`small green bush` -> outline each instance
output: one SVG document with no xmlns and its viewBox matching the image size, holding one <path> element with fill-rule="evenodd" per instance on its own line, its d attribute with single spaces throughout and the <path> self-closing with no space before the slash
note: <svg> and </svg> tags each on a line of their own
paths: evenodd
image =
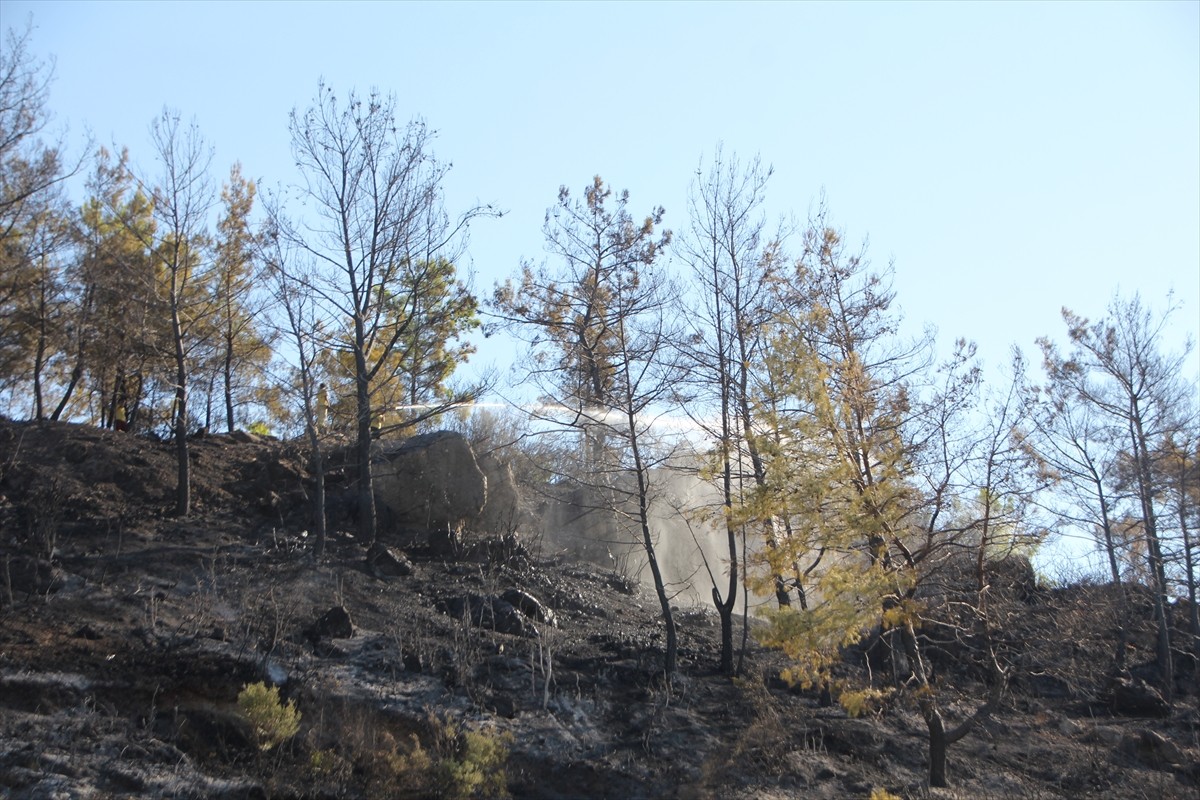
<svg viewBox="0 0 1200 800">
<path fill-rule="evenodd" d="M 439 765 L 445 797 L 449 800 L 467 800 L 474 797 L 499 798 L 508 796 L 506 765 L 512 740 L 511 734 L 496 734 L 480 731 L 461 730 L 457 736 L 457 752 L 442 759 Z"/>
<path fill-rule="evenodd" d="M 838 697 L 840 705 L 845 709 L 848 715 L 855 718 L 877 713 L 883 708 L 891 693 L 890 689 L 880 690 L 868 687 L 855 691 L 843 691 Z"/>
<path fill-rule="evenodd" d="M 333 750 L 323 749 L 312 750 L 310 757 L 308 768 L 311 777 L 318 780 L 339 782 L 343 781 L 349 776 L 353 766 Z"/>
<path fill-rule="evenodd" d="M 249 433 L 261 436 L 271 436 L 271 430 L 267 423 L 262 421 L 255 421 L 250 424 L 247 429 Z"/>
<path fill-rule="evenodd" d="M 447 800 L 469 800 L 476 797 L 491 798 L 508 798 L 506 766 L 513 738 L 511 734 L 469 730 L 465 725 L 450 718 L 431 715 L 429 721 L 432 737 L 431 749 L 432 761 L 429 774 L 435 786 L 434 796 Z"/>
<path fill-rule="evenodd" d="M 257 743 L 261 750 L 270 750 L 292 737 L 298 732 L 301 715 L 291 702 L 284 703 L 280 700 L 278 688 L 260 682 L 246 685 L 237 697 L 238 710 L 251 726 Z"/>
</svg>

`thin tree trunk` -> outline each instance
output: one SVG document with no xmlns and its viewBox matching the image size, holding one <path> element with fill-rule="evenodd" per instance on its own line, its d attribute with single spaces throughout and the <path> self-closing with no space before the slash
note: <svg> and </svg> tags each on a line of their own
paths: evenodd
<svg viewBox="0 0 1200 800">
<path fill-rule="evenodd" d="M 1180 464 L 1177 513 L 1183 542 L 1185 577 L 1189 600 L 1189 625 L 1193 640 L 1193 652 L 1200 661 L 1200 608 L 1197 603 L 1196 563 L 1194 554 L 1195 542 L 1187 522 L 1185 471 L 1184 465 Z"/>
<path fill-rule="evenodd" d="M 732 491 L 731 460 L 728 450 L 728 433 L 723 443 L 724 455 L 724 466 L 723 483 L 727 541 L 729 552 L 729 582 L 724 600 L 715 585 L 712 590 L 713 600 L 719 615 L 721 630 L 721 646 L 720 669 L 723 675 L 732 676 L 734 672 L 733 617 L 736 602 L 738 583 L 738 559 L 736 530 L 732 523 Z"/>
<path fill-rule="evenodd" d="M 233 339 L 232 331 L 227 331 L 224 364 L 224 395 L 227 425 L 227 432 L 232 434 L 235 428 L 232 389 Z"/>
<path fill-rule="evenodd" d="M 354 353 L 356 365 L 357 436 L 356 449 L 358 472 L 358 516 L 359 536 L 368 548 L 368 559 L 372 561 L 377 551 L 377 528 L 373 488 L 371 456 L 371 410 L 367 362 L 362 346 L 357 346 Z M 356 341 L 365 342 L 365 333 L 360 319 L 355 319 Z"/>
<path fill-rule="evenodd" d="M 944 721 L 934 693 L 931 689 L 916 634 L 911 622 L 907 622 L 899 628 L 900 638 L 917 686 L 919 708 L 927 727 L 929 744 L 929 783 L 931 787 L 944 787 L 948 786 L 946 772 L 946 759 L 948 746 Z"/>
<path fill-rule="evenodd" d="M 315 538 L 314 553 L 316 561 L 320 564 L 325 552 L 327 531 L 326 516 L 325 465 L 319 432 L 315 423 L 308 426 L 312 466 L 315 476 L 315 482 L 313 516 L 313 523 L 315 530 Z M 309 389 L 306 387 L 305 405 L 308 409 L 309 398 L 308 393 Z"/>
<path fill-rule="evenodd" d="M 642 507 L 640 516 L 642 536 L 661 609 L 666 629 L 666 648 L 664 656 L 664 671 L 668 677 L 675 675 L 677 667 L 677 631 L 663 577 L 656 557 L 648 521 L 648 515 L 645 510 L 645 498 L 641 497 L 638 501 Z M 644 478 L 639 474 L 639 494 L 644 483 Z"/>
<path fill-rule="evenodd" d="M 172 329 L 175 346 L 176 376 L 175 397 L 176 410 L 175 427 L 176 450 L 178 465 L 177 475 L 176 516 L 185 517 L 190 514 L 190 466 L 187 430 L 187 377 L 186 356 L 183 344 L 183 336 L 179 312 L 178 303 L 172 303 Z M 172 296 L 176 295 L 173 286 Z"/>
<path fill-rule="evenodd" d="M 643 463 L 636 430 L 636 419 L 630 402 L 628 413 L 628 423 L 630 435 L 630 446 L 633 457 L 638 489 L 638 504 L 639 520 L 643 542 L 654 583 L 666 629 L 666 650 L 664 660 L 664 671 L 669 679 L 675 674 L 677 666 L 677 632 L 664 580 L 656 556 L 656 552 L 649 524 L 648 502 L 649 488 L 646 479 L 646 469 Z M 730 642 L 730 653 L 732 653 L 732 642 Z"/>
<path fill-rule="evenodd" d="M 1150 472 L 1150 460 L 1145 433 L 1142 427 L 1140 412 L 1135 402 L 1131 407 L 1130 422 L 1130 432 L 1133 440 L 1139 497 L 1143 513 L 1143 519 L 1151 570 L 1154 582 L 1154 609 L 1158 629 L 1157 644 L 1157 660 L 1162 679 L 1163 694 L 1169 703 L 1174 693 L 1174 680 L 1170 641 L 1170 623 L 1167 599 L 1167 586 L 1164 560 L 1157 528 L 1157 521 L 1152 497 L 1153 487 Z"/>
<path fill-rule="evenodd" d="M 212 412 L 213 390 L 216 378 L 215 375 L 210 374 L 207 388 L 205 396 L 205 415 L 204 430 L 210 432 L 213 430 L 212 425 Z"/>
<path fill-rule="evenodd" d="M 758 448 L 752 428 L 752 414 L 749 402 L 749 376 L 748 369 L 749 357 L 745 343 L 745 337 L 739 333 L 738 339 L 741 352 L 739 379 L 738 404 L 743 432 L 746 442 L 756 486 L 762 490 L 767 484 L 766 468 Z M 763 521 L 764 536 L 767 547 L 773 551 L 779 548 L 778 517 L 773 515 L 768 519 Z M 774 582 L 776 601 L 781 608 L 791 606 L 791 598 L 783 575 L 778 572 L 774 576 Z"/>
<path fill-rule="evenodd" d="M 80 302 L 80 313 L 76 320 L 75 346 L 76 346 L 75 358 L 68 381 L 61 398 L 51 415 L 51 419 L 56 421 L 60 419 L 81 379 L 84 371 L 86 343 L 87 337 L 85 333 L 93 291 L 91 287 L 87 287 Z"/>
<path fill-rule="evenodd" d="M 745 570 L 743 572 L 742 598 L 743 602 L 741 645 L 739 649 L 738 660 L 735 674 L 740 677 L 743 673 L 743 666 L 748 644 L 749 628 L 748 618 L 749 612 L 748 606 L 749 594 L 749 588 Z M 742 533 L 742 564 L 748 564 L 747 539 L 745 529 Z"/>
<path fill-rule="evenodd" d="M 61 417 L 73 394 L 83 374 L 84 354 L 84 348 L 81 340 L 78 350 L 75 363 L 72 368 L 69 380 L 61 398 L 51 416 L 52 421 L 58 421 Z"/>
<path fill-rule="evenodd" d="M 41 378 L 45 363 L 45 355 L 48 337 L 47 322 L 47 312 L 45 297 L 45 289 L 44 284 L 39 287 L 39 321 L 37 342 L 34 362 L 33 377 L 35 400 L 35 419 L 41 421 L 44 417 L 43 395 Z"/>
</svg>

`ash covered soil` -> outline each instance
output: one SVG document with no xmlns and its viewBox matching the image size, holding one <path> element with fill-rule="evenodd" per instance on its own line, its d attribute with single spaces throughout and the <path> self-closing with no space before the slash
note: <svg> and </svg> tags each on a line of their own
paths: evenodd
<svg viewBox="0 0 1200 800">
<path fill-rule="evenodd" d="M 1170 704 L 1114 711 L 1111 660 L 1116 640 L 1105 586 L 1032 589 L 1007 630 L 1014 679 L 998 714 L 949 750 L 950 789 L 926 787 L 926 726 L 903 696 L 875 715 L 856 719 L 777 678 L 787 663 L 749 638 L 739 679 L 718 674 L 719 625 L 705 609 L 679 609 L 680 670 L 669 686 L 661 674 L 663 629 L 653 592 L 597 566 L 547 556 L 534 543 L 469 533 L 458 557 L 437 556 L 420 546 L 407 549 L 411 574 L 382 578 L 371 573 L 348 520 L 334 526 L 324 562 L 315 563 L 305 517 L 310 477 L 300 446 L 245 435 L 210 436 L 192 441 L 193 512 L 186 520 L 171 517 L 176 471 L 172 444 L 85 426 L 0 422 L 0 795 L 13 798 L 240 797 L 321 798 L 479 796 L 539 798 L 865 798 L 880 789 L 905 798 L 1200 798 L 1200 726 L 1193 663 Z M 422 782 L 420 753 L 450 755 L 470 730 L 507 749 L 501 783 Z M 262 750 L 236 702 L 241 689 L 259 680 L 276 686 L 301 714 L 299 731 L 279 747 Z M 939 668 L 951 722 L 970 712 L 988 689 L 950 656 Z M 1132 665 L 1154 653 L 1148 604 L 1128 633 Z M 844 671 L 866 672 L 862 654 L 848 653 Z"/>
</svg>

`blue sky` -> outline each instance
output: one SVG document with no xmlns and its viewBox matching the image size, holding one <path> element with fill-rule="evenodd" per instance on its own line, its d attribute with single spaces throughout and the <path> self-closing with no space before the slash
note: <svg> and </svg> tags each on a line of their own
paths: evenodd
<svg viewBox="0 0 1200 800">
<path fill-rule="evenodd" d="M 295 180 L 288 148 L 287 114 L 310 103 L 320 77 L 339 92 L 375 87 L 396 94 L 402 117 L 420 116 L 440 132 L 436 152 L 454 165 L 446 190 L 451 211 L 482 200 L 510 212 L 473 227 L 469 255 L 480 292 L 513 273 L 522 258 L 543 259 L 541 221 L 562 183 L 578 191 L 596 174 L 629 191 L 635 214 L 663 204 L 668 228 L 684 229 L 688 184 L 699 162 L 720 141 L 744 158 L 758 154 L 776 169 L 768 194 L 772 212 L 806 216 L 823 190 L 836 220 L 854 240 L 869 235 L 876 265 L 894 260 L 897 297 L 912 331 L 936 324 L 944 348 L 959 335 L 977 341 L 989 366 L 999 366 L 1014 342 L 1032 354 L 1037 335 L 1062 335 L 1061 305 L 1095 318 L 1119 287 L 1160 306 L 1172 287 L 1183 307 L 1174 319 L 1178 341 L 1200 329 L 1200 3 L 579 3 L 63 2 L 0 0 L 0 27 L 21 29 L 32 13 L 34 53 L 57 60 L 50 105 L 76 144 L 89 129 L 99 143 L 129 147 L 135 160 L 150 167 L 147 126 L 166 104 L 195 119 L 216 150 L 215 179 L 223 179 L 235 159 L 266 188 Z M 504 360 L 506 342 L 490 342 L 478 360 Z"/>
</svg>

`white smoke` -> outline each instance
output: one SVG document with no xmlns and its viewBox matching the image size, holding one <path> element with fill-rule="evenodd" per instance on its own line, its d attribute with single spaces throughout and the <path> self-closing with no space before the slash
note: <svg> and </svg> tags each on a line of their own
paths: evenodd
<svg viewBox="0 0 1200 800">
<path fill-rule="evenodd" d="M 647 447 L 662 461 L 650 470 L 649 512 L 651 535 L 655 553 L 674 604 L 683 607 L 711 608 L 714 584 L 724 598 L 728 590 L 730 559 L 728 536 L 721 511 L 721 495 L 716 486 L 700 477 L 703 451 L 711 445 L 703 423 L 679 413 L 642 414 L 635 421 Z M 565 552 L 613 571 L 648 588 L 653 584 L 640 528 L 632 507 L 613 512 L 634 494 L 631 475 L 619 473 L 606 479 L 614 483 L 607 490 L 598 485 L 575 484 L 569 489 L 560 487 L 556 497 L 539 503 L 540 511 L 530 522 L 533 537 L 547 544 L 550 552 Z M 481 402 L 465 407 L 473 410 L 523 414 L 531 431 L 561 436 L 571 442 L 586 426 L 621 434 L 627 421 L 611 410 L 575 408 L 548 402 L 525 403 Z M 745 593 L 745 555 L 761 551 L 760 537 L 748 531 L 746 543 L 739 534 L 736 544 L 739 573 L 738 598 Z M 427 406 L 402 406 L 397 411 L 427 410 Z M 768 601 L 766 597 L 750 596 L 751 606 Z"/>
</svg>

